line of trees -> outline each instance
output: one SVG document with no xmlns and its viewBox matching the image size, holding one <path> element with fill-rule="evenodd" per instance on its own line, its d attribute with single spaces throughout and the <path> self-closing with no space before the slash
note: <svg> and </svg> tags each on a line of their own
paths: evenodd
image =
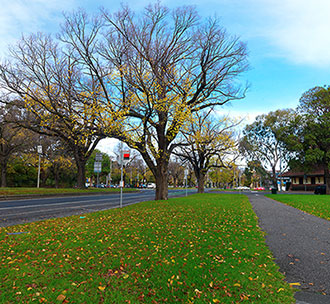
<svg viewBox="0 0 330 304">
<path fill-rule="evenodd" d="M 241 152 L 251 161 L 259 161 L 264 168 L 271 168 L 272 173 L 273 187 L 277 187 L 276 169 L 282 172 L 288 168 L 295 170 L 303 171 L 307 173 L 318 167 L 323 168 L 324 172 L 327 194 L 330 194 L 330 90 L 329 86 L 322 87 L 318 86 L 305 92 L 300 99 L 298 107 L 294 109 L 278 110 L 265 115 L 258 116 L 253 124 L 247 125 L 244 131 L 244 136 L 240 144 Z"/>
<path fill-rule="evenodd" d="M 182 142 L 179 148 L 173 152 L 181 160 L 183 164 L 188 163 L 192 168 L 197 180 L 198 189 L 198 193 L 204 193 L 204 188 L 206 176 L 210 169 L 215 168 L 231 168 L 235 161 L 238 155 L 237 142 L 236 136 L 234 129 L 240 122 L 234 123 L 226 117 L 216 119 L 212 114 L 211 109 L 207 112 L 203 112 L 195 113 L 191 121 L 185 125 L 181 133 Z"/>
<path fill-rule="evenodd" d="M 31 130 L 39 134 L 59 139 L 73 156 L 78 173 L 78 187 L 85 188 L 86 174 L 86 163 L 100 140 L 106 137 L 113 137 L 123 141 L 130 147 L 138 151 L 154 176 L 156 183 L 156 199 L 167 199 L 168 188 L 168 170 L 171 153 L 181 145 L 179 138 L 180 132 L 186 123 L 192 121 L 194 116 L 204 110 L 208 110 L 232 100 L 243 98 L 246 90 L 238 83 L 238 78 L 247 68 L 247 57 L 246 46 L 235 37 L 229 36 L 216 18 L 202 19 L 192 7 L 183 7 L 171 10 L 157 3 L 146 7 L 142 15 L 137 15 L 124 5 L 115 15 L 103 10 L 93 17 L 80 10 L 71 14 L 65 14 L 65 22 L 56 38 L 40 33 L 24 37 L 10 51 L 10 58 L 0 64 L 0 90 L 6 94 L 6 101 L 22 110 L 24 117 L 17 123 L 20 127 Z"/>
</svg>

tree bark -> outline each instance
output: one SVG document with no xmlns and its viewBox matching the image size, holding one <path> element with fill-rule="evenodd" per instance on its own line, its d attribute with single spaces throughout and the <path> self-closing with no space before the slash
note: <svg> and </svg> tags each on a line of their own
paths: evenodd
<svg viewBox="0 0 330 304">
<path fill-rule="evenodd" d="M 204 188 L 205 190 L 204 186 L 205 182 L 205 176 L 206 178 L 205 174 L 204 174 L 200 172 L 198 179 L 198 191 L 196 192 L 200 193 L 204 193 Z"/>
<path fill-rule="evenodd" d="M 3 187 L 7 187 L 7 164 L 6 162 L 2 162 L 1 165 L 1 185 L 2 189 Z"/>
<path fill-rule="evenodd" d="M 85 182 L 86 184 L 86 171 L 85 169 L 86 161 L 80 160 L 81 159 L 76 159 L 76 163 L 78 172 L 77 181 L 77 187 L 81 189 L 85 189 L 86 187 Z"/>
<path fill-rule="evenodd" d="M 165 165 L 167 164 L 162 164 L 162 166 L 157 166 L 156 171 L 155 177 L 156 181 L 156 191 L 155 200 L 167 200 L 168 198 L 168 167 Z"/>
</svg>

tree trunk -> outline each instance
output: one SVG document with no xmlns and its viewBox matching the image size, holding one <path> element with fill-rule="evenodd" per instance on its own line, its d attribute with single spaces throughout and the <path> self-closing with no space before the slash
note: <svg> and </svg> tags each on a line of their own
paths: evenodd
<svg viewBox="0 0 330 304">
<path fill-rule="evenodd" d="M 155 200 L 167 200 L 168 198 L 168 169 L 165 163 L 160 166 L 157 166 L 156 171 L 155 177 L 156 181 L 156 191 Z"/>
<path fill-rule="evenodd" d="M 81 189 L 85 189 L 86 187 L 85 182 L 86 184 L 86 172 L 85 168 L 86 162 L 82 160 L 78 159 L 78 161 L 76 158 L 76 163 L 78 172 L 77 181 L 77 187 Z"/>
<path fill-rule="evenodd" d="M 198 179 L 198 193 L 204 193 L 204 191 L 205 177 L 206 177 L 205 174 L 204 174 L 200 172 Z"/>
<path fill-rule="evenodd" d="M 48 175 L 43 168 L 42 164 L 41 166 L 40 179 L 40 187 L 45 187 L 47 182 Z"/>
<path fill-rule="evenodd" d="M 326 194 L 330 194 L 330 173 L 328 167 L 328 165 L 326 165 L 324 171 L 325 180 L 326 188 Z"/>
<path fill-rule="evenodd" d="M 59 172 L 58 167 L 57 169 L 55 164 L 54 173 L 54 181 L 56 190 L 58 187 L 59 189 Z"/>
<path fill-rule="evenodd" d="M 272 188 L 273 188 L 277 190 L 278 190 L 278 185 L 277 183 L 276 170 L 274 166 L 272 169 L 272 185 L 273 183 Z"/>
<path fill-rule="evenodd" d="M 7 163 L 5 162 L 4 161 L 1 165 L 1 185 L 2 189 L 3 187 L 7 187 Z"/>
</svg>

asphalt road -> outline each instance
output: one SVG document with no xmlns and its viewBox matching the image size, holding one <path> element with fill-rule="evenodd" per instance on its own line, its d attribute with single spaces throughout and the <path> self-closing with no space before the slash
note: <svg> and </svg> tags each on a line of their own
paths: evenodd
<svg viewBox="0 0 330 304">
<path fill-rule="evenodd" d="M 119 193 L 117 194 L 106 194 L 82 196 L 69 196 L 32 199 L 12 200 L 0 201 L 0 227 L 8 226 L 31 222 L 47 219 L 67 216 L 87 213 L 91 212 L 119 207 L 120 199 Z M 141 192 L 133 193 L 123 193 L 123 207 L 129 205 L 144 201 L 153 200 L 155 196 L 155 190 L 142 190 Z M 186 191 L 184 190 L 169 190 L 169 197 L 185 196 Z M 197 190 L 188 190 L 190 194 L 195 193 Z"/>
<path fill-rule="evenodd" d="M 282 273 L 286 276 L 286 280 L 290 283 L 300 283 L 300 291 L 295 294 L 298 303 L 303 304 L 307 303 L 316 304 L 330 304 L 330 222 L 268 198 L 263 195 L 250 193 L 248 196 L 255 212 L 259 219 L 259 224 L 262 230 L 266 231 L 266 242 L 275 257 L 275 261 L 279 266 Z"/>
</svg>

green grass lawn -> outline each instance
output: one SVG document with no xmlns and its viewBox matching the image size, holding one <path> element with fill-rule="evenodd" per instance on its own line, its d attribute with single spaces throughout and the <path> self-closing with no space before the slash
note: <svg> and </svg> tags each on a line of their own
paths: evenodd
<svg viewBox="0 0 330 304">
<path fill-rule="evenodd" d="M 293 194 L 295 195 L 289 194 L 279 195 L 265 195 L 268 197 L 273 199 L 284 203 L 293 207 L 314 215 L 325 219 L 330 220 L 330 196 L 326 195 L 305 195 Z"/>
<path fill-rule="evenodd" d="M 23 195 L 41 195 L 56 194 L 60 194 L 64 193 L 66 194 L 73 193 L 71 194 L 84 193 L 97 193 L 102 192 L 100 193 L 109 192 L 119 192 L 121 188 L 90 188 L 86 189 L 66 188 L 33 188 L 15 187 L 11 188 L 10 187 L 6 188 L 0 188 L 0 196 Z M 123 188 L 124 192 L 138 191 L 137 189 L 131 188 Z"/>
<path fill-rule="evenodd" d="M 83 217 L 75 216 L 3 228 L 0 233 L 0 303 L 177 303 L 295 303 L 293 296 L 294 291 L 283 279 L 264 240 L 264 236 L 258 226 L 256 217 L 245 195 L 208 194 L 200 195 L 196 194 L 188 197 L 142 203 L 123 208 L 87 214 Z M 30 232 L 21 234 L 9 234 L 7 233 Z"/>
</svg>

